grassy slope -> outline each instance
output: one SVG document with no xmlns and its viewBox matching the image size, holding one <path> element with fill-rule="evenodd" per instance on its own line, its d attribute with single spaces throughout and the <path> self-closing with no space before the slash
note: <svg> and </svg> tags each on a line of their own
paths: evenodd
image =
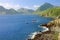
<svg viewBox="0 0 60 40">
<path fill-rule="evenodd" d="M 60 16 L 60 7 L 57 7 L 53 8 L 40 12 L 40 15 L 43 16 L 55 17 Z"/>
<path fill-rule="evenodd" d="M 51 8 L 44 11 L 40 11 L 34 13 L 37 14 L 41 16 L 43 16 L 54 17 L 60 16 L 60 7 L 53 7 L 55 8 Z"/>
</svg>

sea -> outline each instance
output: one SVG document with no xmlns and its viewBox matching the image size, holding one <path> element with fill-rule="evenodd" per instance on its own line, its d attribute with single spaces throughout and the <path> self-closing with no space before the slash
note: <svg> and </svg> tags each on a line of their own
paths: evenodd
<svg viewBox="0 0 60 40">
<path fill-rule="evenodd" d="M 49 22 L 53 19 L 49 18 L 48 18 L 36 15 L 24 15 L 20 14 L 22 15 L 0 15 L 0 40 L 26 40 L 28 37 L 28 35 L 34 32 L 45 30 L 41 27 L 39 27 L 40 24 L 44 24 Z"/>
</svg>

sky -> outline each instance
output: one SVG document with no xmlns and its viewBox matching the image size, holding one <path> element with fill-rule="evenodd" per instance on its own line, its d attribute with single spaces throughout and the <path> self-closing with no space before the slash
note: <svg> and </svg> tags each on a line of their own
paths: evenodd
<svg viewBox="0 0 60 40">
<path fill-rule="evenodd" d="M 2 6 L 8 9 L 12 8 L 15 9 L 23 8 L 34 9 L 34 10 L 41 6 L 43 4 L 47 2 L 48 3 L 52 4 L 56 6 L 60 6 L 60 0 L 0 0 L 0 6 Z"/>
</svg>

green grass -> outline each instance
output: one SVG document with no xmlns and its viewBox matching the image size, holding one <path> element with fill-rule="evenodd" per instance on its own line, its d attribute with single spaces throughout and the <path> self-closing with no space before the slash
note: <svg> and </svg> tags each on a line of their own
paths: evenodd
<svg viewBox="0 0 60 40">
<path fill-rule="evenodd" d="M 60 33 L 56 32 L 54 34 L 54 39 L 57 40 L 58 40 L 58 36 L 59 34 Z"/>
<path fill-rule="evenodd" d="M 56 7 L 56 8 L 49 9 L 41 13 L 43 15 L 45 15 L 55 17 L 60 16 L 60 7 Z"/>
<path fill-rule="evenodd" d="M 54 18 L 58 16 L 60 16 L 60 7 L 53 7 L 55 8 L 51 8 L 44 11 L 39 11 L 34 13 L 37 14 L 41 16 L 53 17 Z"/>
</svg>

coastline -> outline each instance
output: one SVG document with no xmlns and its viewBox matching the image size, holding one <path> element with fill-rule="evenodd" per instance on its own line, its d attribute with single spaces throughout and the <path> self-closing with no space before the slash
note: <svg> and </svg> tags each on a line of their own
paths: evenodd
<svg viewBox="0 0 60 40">
<path fill-rule="evenodd" d="M 47 36 L 50 37 L 48 38 L 49 40 L 60 40 L 60 35 L 59 35 L 60 33 L 58 32 L 60 28 L 60 25 L 59 25 L 60 24 L 60 18 L 56 18 L 56 19 L 55 18 L 51 21 L 49 23 L 45 24 L 39 25 L 42 26 L 43 28 L 48 28 L 48 30 L 46 29 L 46 31 L 43 31 L 43 32 L 40 31 L 42 34 L 37 34 L 35 35 L 35 38 L 29 40 L 42 40 L 43 39 L 44 40 L 48 39 L 46 38 Z M 52 39 L 49 39 L 49 38 L 52 38 Z M 46 36 L 46 37 L 43 36 Z M 34 34 L 33 34 L 34 35 Z M 40 35 L 40 36 L 39 36 Z M 48 35 L 49 35 L 49 36 Z M 42 36 L 42 37 L 41 36 Z M 52 37 L 51 36 L 52 36 Z"/>
</svg>

